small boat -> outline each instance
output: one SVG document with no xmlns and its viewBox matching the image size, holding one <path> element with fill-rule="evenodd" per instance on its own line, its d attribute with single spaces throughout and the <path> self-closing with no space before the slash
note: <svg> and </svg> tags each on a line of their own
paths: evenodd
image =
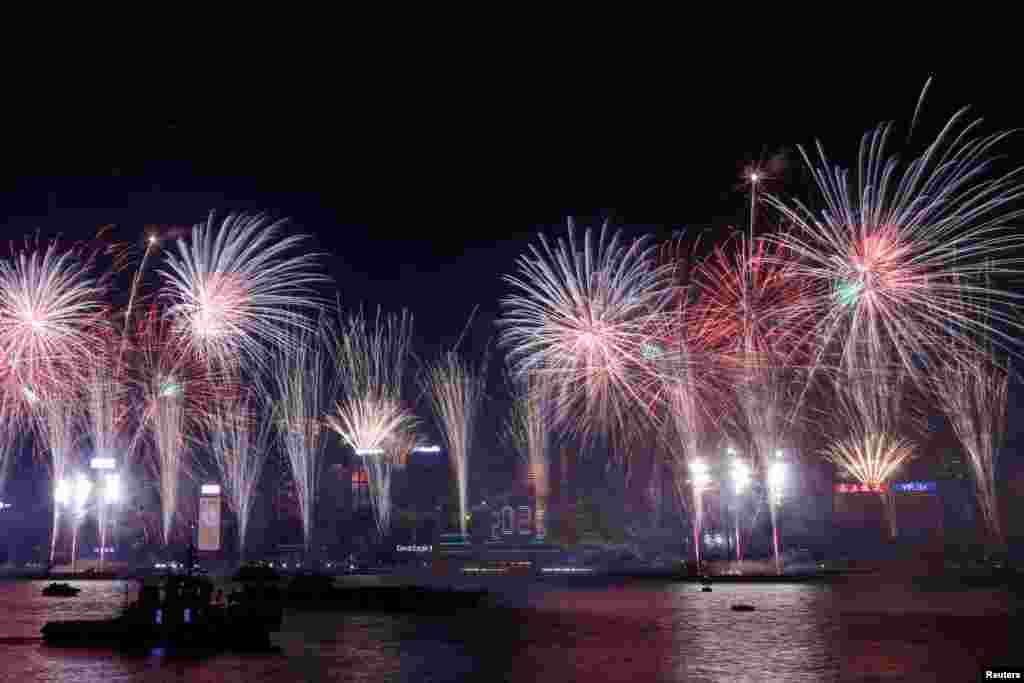
<svg viewBox="0 0 1024 683">
<path fill-rule="evenodd" d="M 76 596 L 81 592 L 80 588 L 74 587 L 66 583 L 51 583 L 42 590 L 42 595 L 49 597 L 72 597 Z"/>
<path fill-rule="evenodd" d="M 702 587 L 701 592 L 712 592 L 712 588 L 709 586 L 706 585 Z"/>
<path fill-rule="evenodd" d="M 282 618 L 281 602 L 276 598 L 273 587 L 262 590 L 248 588 L 227 607 L 210 603 L 214 585 L 206 578 L 194 575 L 194 551 L 190 546 L 188 572 L 185 576 L 171 575 L 166 578 L 161 598 L 161 586 L 153 585 L 143 587 L 138 600 L 113 619 L 95 620 L 52 621 L 45 624 L 40 632 L 47 645 L 71 647 L 100 645 L 128 649 L 138 649 L 160 647 L 175 650 L 214 652 L 225 650 L 244 651 L 272 651 L 269 634 L 280 629 Z"/>
<path fill-rule="evenodd" d="M 106 646 L 130 649 L 162 647 L 213 652 L 225 650 L 244 651 L 267 651 L 272 649 L 268 634 L 280 629 L 281 619 L 280 603 L 267 601 L 251 594 L 227 608 L 210 604 L 211 582 L 200 578 L 171 576 L 166 583 L 166 598 L 161 600 L 158 586 L 148 586 L 143 589 L 139 600 L 114 619 L 59 621 L 47 622 L 40 632 L 48 645 L 67 646 Z"/>
<path fill-rule="evenodd" d="M 741 604 L 735 604 L 731 606 L 731 611 L 744 612 L 750 612 L 755 611 L 755 607 L 751 605 Z"/>
</svg>

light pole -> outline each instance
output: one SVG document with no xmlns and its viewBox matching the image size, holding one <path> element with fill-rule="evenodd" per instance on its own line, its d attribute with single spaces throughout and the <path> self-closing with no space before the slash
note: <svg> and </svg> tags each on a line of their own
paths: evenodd
<svg viewBox="0 0 1024 683">
<path fill-rule="evenodd" d="M 732 477 L 734 485 L 735 539 L 736 559 L 738 562 L 742 561 L 740 519 L 740 497 L 749 485 L 750 479 L 750 468 L 742 461 L 737 456 L 732 463 Z M 731 454 L 735 455 L 734 449 L 729 449 Z"/>
<path fill-rule="evenodd" d="M 86 512 L 86 505 L 93 486 L 92 482 L 83 474 L 79 473 L 76 477 L 73 486 L 72 494 L 73 510 L 73 540 L 72 545 L 71 568 L 72 573 L 76 573 L 78 536 L 81 525 L 84 520 Z"/>
<path fill-rule="evenodd" d="M 61 507 L 69 505 L 72 497 L 72 483 L 66 479 L 62 479 L 57 481 L 54 491 L 54 503 L 53 530 L 51 536 L 51 546 L 49 560 L 49 567 L 52 567 L 55 558 L 56 544 L 58 534 L 60 514 L 59 513 Z"/>
<path fill-rule="evenodd" d="M 698 574 L 702 573 L 701 567 L 700 544 L 700 538 L 702 530 L 703 511 L 702 506 L 702 494 L 710 484 L 711 480 L 707 465 L 703 460 L 696 458 L 690 463 L 691 483 L 693 488 L 695 508 L 693 529 L 695 556 Z"/>
<path fill-rule="evenodd" d="M 103 571 L 107 539 L 108 513 L 108 507 L 118 502 L 120 498 L 120 484 L 119 475 L 113 471 L 117 465 L 114 457 L 94 457 L 90 462 L 90 467 L 100 473 L 103 484 L 103 497 L 98 503 L 99 549 L 99 570 Z"/>
<path fill-rule="evenodd" d="M 769 468 L 767 479 L 768 486 L 769 502 L 772 517 L 773 537 L 773 548 L 777 573 L 781 574 L 782 570 L 779 551 L 778 514 L 778 508 L 782 501 L 783 490 L 786 472 L 786 464 L 782 460 L 783 451 L 781 449 L 776 452 L 776 461 L 772 462 Z"/>
<path fill-rule="evenodd" d="M 108 539 L 108 518 L 106 513 L 109 509 L 120 502 L 120 475 L 115 472 L 107 472 L 103 478 L 104 485 L 103 492 L 103 499 L 100 504 L 99 513 L 100 535 L 99 568 L 102 573 Z"/>
</svg>

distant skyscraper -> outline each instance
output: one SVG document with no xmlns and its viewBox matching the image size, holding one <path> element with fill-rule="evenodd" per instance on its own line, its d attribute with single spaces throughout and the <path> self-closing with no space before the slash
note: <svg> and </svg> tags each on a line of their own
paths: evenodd
<svg viewBox="0 0 1024 683">
<path fill-rule="evenodd" d="M 351 480 L 352 505 L 354 510 L 364 509 L 371 505 L 367 470 L 361 464 L 357 464 L 352 468 L 350 482 Z"/>
</svg>

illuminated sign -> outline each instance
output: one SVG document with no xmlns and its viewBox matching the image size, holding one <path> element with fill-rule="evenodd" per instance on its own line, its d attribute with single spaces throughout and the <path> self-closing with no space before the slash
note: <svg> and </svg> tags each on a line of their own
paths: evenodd
<svg viewBox="0 0 1024 683">
<path fill-rule="evenodd" d="M 207 484 L 201 486 L 201 495 L 211 495 L 215 496 L 221 494 L 221 487 L 216 484 Z"/>
<path fill-rule="evenodd" d="M 219 551 L 221 544 L 221 496 L 205 495 L 199 499 L 199 514 L 198 547 L 199 551 Z"/>
<path fill-rule="evenodd" d="M 114 457 L 93 457 L 90 464 L 92 469 L 105 470 L 114 469 L 116 465 Z"/>
<path fill-rule="evenodd" d="M 404 552 L 425 553 L 432 552 L 432 545 L 396 545 L 396 552 Z"/>
<path fill-rule="evenodd" d="M 886 491 L 886 484 L 873 485 L 852 483 L 841 483 L 835 485 L 835 493 L 881 493 Z"/>
<path fill-rule="evenodd" d="M 937 490 L 937 485 L 935 481 L 910 481 L 906 482 L 900 482 L 892 483 L 889 488 L 892 492 L 911 493 L 935 493 Z"/>
</svg>

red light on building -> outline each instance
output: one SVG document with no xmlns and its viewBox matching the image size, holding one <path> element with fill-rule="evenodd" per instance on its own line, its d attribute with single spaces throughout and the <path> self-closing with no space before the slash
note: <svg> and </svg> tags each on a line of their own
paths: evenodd
<svg viewBox="0 0 1024 683">
<path fill-rule="evenodd" d="M 835 484 L 834 489 L 836 493 L 882 493 L 886 492 L 886 484 L 869 484 L 845 483 Z"/>
</svg>

